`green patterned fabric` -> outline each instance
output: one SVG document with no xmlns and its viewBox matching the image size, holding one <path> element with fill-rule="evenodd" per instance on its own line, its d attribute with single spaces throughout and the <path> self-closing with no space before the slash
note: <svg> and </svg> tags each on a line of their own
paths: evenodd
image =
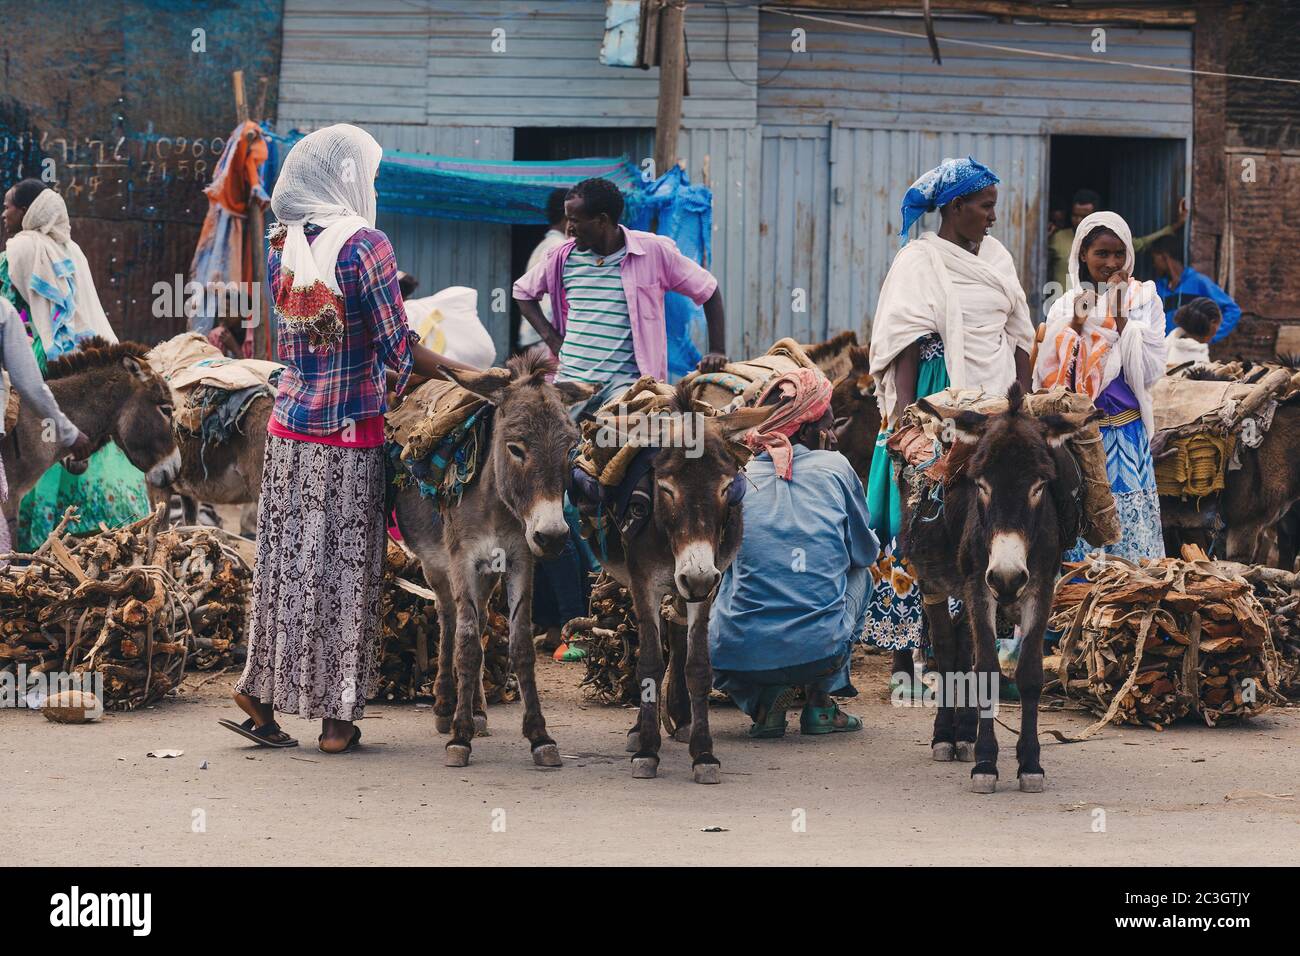
<svg viewBox="0 0 1300 956">
<path fill-rule="evenodd" d="M 901 528 L 901 502 L 897 482 L 893 480 L 892 466 L 885 443 L 893 428 L 886 428 L 880 433 L 870 466 L 868 489 L 868 504 L 873 528 L 882 544 L 888 542 L 897 536 Z M 948 387 L 950 383 L 943 354 L 920 361 L 916 393 L 917 398 L 925 398 Z"/>
<path fill-rule="evenodd" d="M 111 528 L 127 524 L 147 516 L 151 511 L 143 473 L 134 467 L 117 445 L 111 443 L 90 457 L 88 470 L 80 476 L 74 476 L 61 465 L 56 465 L 47 471 L 19 505 L 19 550 L 30 552 L 41 545 L 69 505 L 75 505 L 80 509 L 81 520 L 69 525 L 67 530 L 73 533 L 86 533 L 97 530 L 101 522 Z"/>
</svg>

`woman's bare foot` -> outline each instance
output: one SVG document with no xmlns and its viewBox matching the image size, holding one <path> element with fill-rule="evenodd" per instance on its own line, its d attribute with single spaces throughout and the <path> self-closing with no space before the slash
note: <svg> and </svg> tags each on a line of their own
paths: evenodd
<svg viewBox="0 0 1300 956">
<path fill-rule="evenodd" d="M 325 753 L 334 754 L 341 753 L 349 747 L 355 739 L 356 729 L 353 721 L 344 721 L 325 717 L 322 721 L 322 732 L 319 742 L 319 749 Z"/>
<path fill-rule="evenodd" d="M 235 692 L 233 698 L 239 708 L 254 720 L 256 728 L 260 728 L 274 721 L 274 711 L 271 705 L 265 704 L 250 696 Z"/>
</svg>

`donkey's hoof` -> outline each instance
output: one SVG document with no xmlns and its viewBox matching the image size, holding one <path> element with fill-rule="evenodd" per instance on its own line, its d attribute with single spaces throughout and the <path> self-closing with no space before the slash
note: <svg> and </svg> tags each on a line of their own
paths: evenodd
<svg viewBox="0 0 1300 956">
<path fill-rule="evenodd" d="M 945 762 L 950 762 L 954 760 L 955 754 L 955 748 L 953 743 L 949 742 L 937 742 L 932 744 L 932 757 L 934 761 Z"/>
<path fill-rule="evenodd" d="M 688 724 L 677 727 L 673 732 L 672 737 L 675 741 L 683 743 L 688 743 L 691 736 L 691 725 Z"/>
<path fill-rule="evenodd" d="M 636 753 L 641 750 L 640 743 L 640 735 L 638 731 L 630 731 L 627 736 L 627 741 L 625 749 L 626 753 Z"/>
<path fill-rule="evenodd" d="M 994 774 L 972 774 L 971 779 L 971 792 L 983 794 L 990 794 L 996 791 L 997 776 Z"/>
<path fill-rule="evenodd" d="M 975 758 L 975 743 L 972 741 L 958 741 L 955 746 L 955 757 L 958 762 L 974 762 Z"/>
<path fill-rule="evenodd" d="M 469 766 L 471 750 L 470 746 L 458 744 L 448 744 L 446 748 L 445 766 L 452 767 L 464 767 Z"/>
<path fill-rule="evenodd" d="M 1038 773 L 1023 773 L 1019 775 L 1019 787 L 1022 792 L 1031 793 L 1040 793 L 1044 791 L 1045 787 L 1045 774 L 1040 772 Z"/>
<path fill-rule="evenodd" d="M 452 718 L 449 714 L 448 716 L 435 715 L 435 729 L 438 734 L 445 735 L 451 733 L 452 722 Z"/>
<path fill-rule="evenodd" d="M 487 716 L 485 713 L 474 713 L 473 717 L 473 721 L 475 729 L 475 736 L 489 736 Z"/>
<path fill-rule="evenodd" d="M 657 775 L 657 768 L 659 761 L 657 757 L 653 756 L 634 756 L 632 759 L 632 777 L 635 779 L 654 779 Z"/>
<path fill-rule="evenodd" d="M 699 784 L 719 784 L 721 780 L 720 764 L 716 763 L 696 763 L 693 768 L 693 773 L 694 781 Z"/>
<path fill-rule="evenodd" d="M 562 766 L 562 761 L 556 744 L 550 743 L 537 746 L 532 751 L 534 764 L 538 767 L 557 768 Z"/>
</svg>

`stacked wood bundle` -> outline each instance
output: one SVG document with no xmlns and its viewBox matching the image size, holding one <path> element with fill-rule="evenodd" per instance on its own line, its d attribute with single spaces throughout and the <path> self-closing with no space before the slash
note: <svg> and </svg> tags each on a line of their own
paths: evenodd
<svg viewBox="0 0 1300 956">
<path fill-rule="evenodd" d="M 1279 659 L 1272 640 L 1267 614 L 1246 580 L 1214 562 L 1166 558 L 1139 566 L 1099 553 L 1082 562 L 1067 564 L 1056 592 L 1049 627 L 1062 633 L 1058 652 L 1044 660 L 1046 690 L 1083 703 L 1101 718 L 1084 736 L 1112 721 L 1161 728 L 1177 719 L 1194 715 L 1214 727 L 1220 720 L 1255 716 L 1279 701 Z"/>
<path fill-rule="evenodd" d="M 609 705 L 631 706 L 639 701 L 639 691 L 635 677 L 636 663 L 637 627 L 636 618 L 629 592 L 605 572 L 601 572 L 592 587 L 588 616 L 570 620 L 561 631 L 564 642 L 581 645 L 587 650 L 585 675 L 581 685 L 588 698 Z"/>
<path fill-rule="evenodd" d="M 1300 699 L 1300 575 L 1271 567 L 1218 562 L 1219 567 L 1233 576 L 1239 576 L 1252 585 L 1254 594 L 1266 613 L 1273 642 L 1279 657 L 1279 691 L 1290 699 Z M 1184 546 L 1184 555 L 1188 556 L 1189 547 Z"/>
<path fill-rule="evenodd" d="M 215 528 L 179 528 L 161 531 L 164 505 L 150 516 L 127 526 L 77 538 L 63 533 L 69 522 L 77 520 L 76 508 L 69 508 L 42 546 L 31 554 L 12 552 L 0 557 L 0 666 L 12 670 L 23 664 L 28 674 L 50 672 L 97 674 L 102 677 L 105 707 L 126 711 L 154 703 L 178 685 L 187 668 L 209 668 L 233 663 L 243 636 L 251 569 L 230 536 Z"/>
<path fill-rule="evenodd" d="M 425 587 L 419 562 L 395 543 L 390 543 L 385 559 L 381 614 L 380 675 L 372 700 L 388 702 L 410 701 L 433 697 L 438 664 L 439 628 L 435 594 Z M 498 585 L 489 603 L 488 618 L 483 637 L 485 656 L 483 682 L 487 703 L 509 702 L 519 698 L 517 679 L 510 670 L 508 622 L 504 605 L 504 589 Z"/>
</svg>

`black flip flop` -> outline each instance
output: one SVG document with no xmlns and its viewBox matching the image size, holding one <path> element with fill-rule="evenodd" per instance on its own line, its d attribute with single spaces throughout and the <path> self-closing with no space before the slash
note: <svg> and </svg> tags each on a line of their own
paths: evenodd
<svg viewBox="0 0 1300 956">
<path fill-rule="evenodd" d="M 320 744 L 323 740 L 324 734 L 318 736 L 318 751 L 329 756 L 336 756 L 352 752 L 359 747 L 361 736 L 361 731 L 359 727 L 354 726 L 353 734 L 347 745 L 341 751 L 326 751 L 321 748 Z"/>
<path fill-rule="evenodd" d="M 276 748 L 286 748 L 298 746 L 298 741 L 290 737 L 273 721 L 266 724 L 259 728 L 255 726 L 255 720 L 250 717 L 240 725 L 229 719 L 222 719 L 218 721 L 220 725 L 254 742 L 260 746 Z"/>
</svg>

